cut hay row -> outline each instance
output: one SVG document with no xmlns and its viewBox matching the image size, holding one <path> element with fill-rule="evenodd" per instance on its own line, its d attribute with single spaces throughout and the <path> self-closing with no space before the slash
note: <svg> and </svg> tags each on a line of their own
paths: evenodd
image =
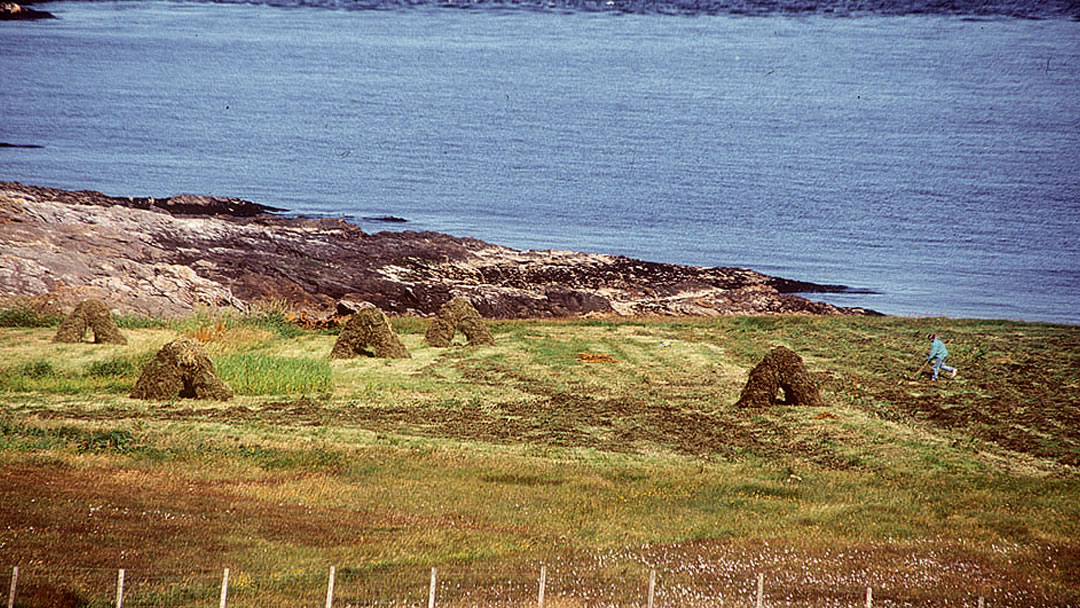
<svg viewBox="0 0 1080 608">
<path fill-rule="evenodd" d="M 150 400 L 168 400 L 184 398 L 224 401 L 232 398 L 233 390 L 220 379 L 208 355 L 199 342 L 188 338 L 180 338 L 163 346 L 143 370 L 130 394 L 130 398 Z M 385 313 L 370 303 L 362 303 L 342 329 L 330 353 L 332 359 L 347 359 L 359 356 L 393 359 L 406 359 L 412 356 L 394 332 Z M 58 343 L 79 343 L 84 341 L 88 330 L 92 332 L 94 344 L 127 344 L 126 340 L 120 332 L 108 307 L 99 300 L 88 299 L 80 303 L 62 323 L 53 340 Z M 482 318 L 470 302 L 456 297 L 443 306 L 428 331 L 428 344 L 439 347 L 449 347 L 458 329 L 464 333 L 470 346 L 494 345 L 494 341 Z M 219 322 L 218 334 L 223 330 Z"/>
<path fill-rule="evenodd" d="M 143 370 L 130 394 L 130 398 L 162 401 L 183 398 L 223 401 L 232 399 L 234 391 L 219 378 L 209 357 L 198 340 L 180 338 L 163 346 Z M 820 406 L 822 402 L 818 388 L 799 356 L 788 348 L 776 347 L 754 368 L 736 405 L 740 407 L 766 407 L 778 404 Z M 347 359 L 362 356 L 391 359 L 408 359 L 412 356 L 395 333 L 385 313 L 372 304 L 363 302 L 349 319 L 338 336 L 330 353 L 332 359 Z M 425 331 L 425 342 L 434 348 L 450 347 L 458 330 L 465 335 L 469 346 L 493 346 L 495 342 L 482 317 L 466 298 L 456 297 L 444 304 Z M 63 322 L 52 340 L 59 343 L 83 342 L 88 329 L 93 332 L 94 343 L 127 344 L 126 340 L 120 333 L 109 309 L 102 301 L 84 300 Z M 595 354 L 585 353 L 586 360 L 595 362 Z M 614 362 L 608 355 L 604 360 Z"/>
<path fill-rule="evenodd" d="M 163 346 L 142 372 L 130 394 L 131 398 L 150 400 L 169 400 L 179 398 L 191 398 L 222 401 L 231 399 L 234 391 L 219 378 L 209 357 L 198 341 L 182 337 Z M 369 303 L 363 303 L 342 329 L 330 353 L 332 359 L 347 359 L 359 356 L 394 359 L 411 358 L 410 354 L 394 332 L 385 313 Z M 89 299 L 82 302 L 65 318 L 52 340 L 57 343 L 83 343 L 89 330 L 95 344 L 127 344 L 106 304 L 99 300 Z M 439 326 L 432 335 L 443 336 L 435 339 L 438 346 L 450 347 L 455 332 L 459 327 L 471 345 L 493 345 L 494 341 L 482 318 L 467 300 L 457 297 L 442 307 L 434 325 Z"/>
</svg>

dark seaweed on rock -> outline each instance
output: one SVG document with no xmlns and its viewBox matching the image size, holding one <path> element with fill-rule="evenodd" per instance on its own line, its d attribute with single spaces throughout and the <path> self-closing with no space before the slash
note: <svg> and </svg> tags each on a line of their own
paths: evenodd
<svg viewBox="0 0 1080 608">
<path fill-rule="evenodd" d="M 0 5 L 0 21 L 15 20 L 29 20 L 52 19 L 57 18 L 53 14 L 46 11 L 36 10 L 23 5 L 10 2 L 2 2 Z"/>
<path fill-rule="evenodd" d="M 233 198 L 186 194 L 164 197 L 119 197 L 106 195 L 100 192 L 89 190 L 70 191 L 11 182 L 0 182 L 0 186 L 13 186 L 27 194 L 69 204 L 104 206 L 120 206 L 138 209 L 161 211 L 177 216 L 192 215 L 224 216 L 236 218 L 250 218 L 270 213 L 283 212 L 283 209 L 239 199 Z"/>
</svg>

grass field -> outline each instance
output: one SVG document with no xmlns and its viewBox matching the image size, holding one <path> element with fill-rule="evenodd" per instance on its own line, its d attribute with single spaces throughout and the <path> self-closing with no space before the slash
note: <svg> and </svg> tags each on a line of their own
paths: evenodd
<svg viewBox="0 0 1080 608">
<path fill-rule="evenodd" d="M 393 320 L 412 359 L 330 361 L 333 332 L 300 331 L 271 314 L 246 318 L 203 313 L 181 322 L 120 319 L 128 345 L 51 344 L 55 321 L 0 314 L 0 373 L 0 592 L 12 566 L 20 566 L 17 606 L 115 606 L 116 568 L 129 569 L 131 606 L 217 605 L 222 567 L 232 569 L 229 606 L 323 605 L 329 565 L 340 572 L 336 606 L 426 605 L 429 568 L 442 571 L 439 606 L 535 606 L 539 565 L 548 567 L 548 606 L 642 606 L 649 570 L 657 570 L 657 606 L 750 606 L 757 573 L 765 575 L 769 606 L 863 606 L 866 585 L 874 587 L 874 605 L 972 605 L 982 595 L 989 606 L 1078 606 L 1080 590 L 1080 327 L 973 320 L 822 317 L 752 317 L 512 321 L 491 323 L 495 347 L 434 349 L 423 344 L 424 319 Z M 198 337 L 237 396 L 230 402 L 129 400 L 127 393 L 157 348 L 179 335 Z M 820 383 L 825 407 L 734 408 L 750 369 L 778 344 L 798 352 Z M 950 362 L 961 370 L 955 379 L 911 379 L 926 352 L 925 334 L 932 329 L 949 341 Z"/>
</svg>

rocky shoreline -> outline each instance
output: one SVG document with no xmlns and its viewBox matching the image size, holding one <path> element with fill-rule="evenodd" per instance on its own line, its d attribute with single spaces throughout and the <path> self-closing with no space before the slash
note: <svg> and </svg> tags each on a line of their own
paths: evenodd
<svg viewBox="0 0 1080 608">
<path fill-rule="evenodd" d="M 261 301 L 286 302 L 294 309 L 318 317 L 332 314 L 340 301 L 369 301 L 390 314 L 429 316 L 454 296 L 466 296 L 486 318 L 566 317 L 593 314 L 637 315 L 810 314 L 877 314 L 863 308 L 843 308 L 798 297 L 794 292 L 840 291 L 844 288 L 791 281 L 740 268 L 707 268 L 647 262 L 626 257 L 565 251 L 520 251 L 476 240 L 431 232 L 368 232 L 343 220 L 284 217 L 277 209 L 238 199 L 185 195 L 159 199 L 115 197 L 92 191 L 71 191 L 0 181 L 0 300 L 37 299 L 64 310 L 87 297 L 104 298 L 117 312 L 161 316 L 181 316 L 200 306 L 246 309 Z"/>
</svg>

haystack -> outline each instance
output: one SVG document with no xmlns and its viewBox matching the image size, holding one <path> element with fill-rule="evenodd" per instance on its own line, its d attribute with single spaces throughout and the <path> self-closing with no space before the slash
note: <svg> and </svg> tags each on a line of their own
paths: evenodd
<svg viewBox="0 0 1080 608">
<path fill-rule="evenodd" d="M 168 400 L 179 398 L 191 398 L 223 401 L 233 398 L 233 391 L 219 379 L 206 352 L 198 342 L 187 338 L 180 338 L 163 346 L 152 361 L 144 368 L 129 397 L 137 399 Z"/>
<path fill-rule="evenodd" d="M 78 304 L 71 314 L 64 319 L 53 339 L 57 343 L 78 343 L 84 340 L 87 329 L 92 331 L 94 343 L 127 344 L 126 340 L 119 330 L 108 307 L 102 301 L 95 299 L 87 299 Z"/>
<path fill-rule="evenodd" d="M 346 359 L 361 355 L 396 359 L 411 358 L 411 355 L 395 334 L 385 314 L 375 306 L 361 307 L 346 324 L 340 333 L 331 353 L 331 358 Z"/>
<path fill-rule="evenodd" d="M 444 348 L 451 346 L 456 330 L 455 324 L 439 315 L 432 319 L 425 334 L 425 340 L 430 346 Z"/>
<path fill-rule="evenodd" d="M 746 407 L 765 407 L 781 403 L 793 405 L 821 406 L 822 402 L 817 386 L 800 357 L 791 350 L 781 346 L 770 351 L 758 365 L 752 369 L 741 396 L 735 406 Z M 784 399 L 778 400 L 778 391 L 783 391 Z"/>
<path fill-rule="evenodd" d="M 473 306 L 467 299 L 459 297 L 451 300 L 442 306 L 428 328 L 425 338 L 429 345 L 436 347 L 450 347 L 457 329 L 465 335 L 470 346 L 489 345 L 495 345 L 494 340 L 483 319 Z"/>
</svg>

